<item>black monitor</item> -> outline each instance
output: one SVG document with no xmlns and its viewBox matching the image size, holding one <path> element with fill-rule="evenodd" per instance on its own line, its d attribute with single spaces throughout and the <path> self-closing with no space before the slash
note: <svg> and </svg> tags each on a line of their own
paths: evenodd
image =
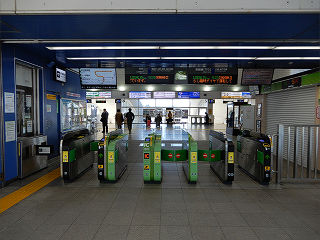
<svg viewBox="0 0 320 240">
<path fill-rule="evenodd" d="M 241 84 L 242 82 L 242 85 L 268 85 L 272 83 L 274 69 L 243 69 Z"/>
</svg>

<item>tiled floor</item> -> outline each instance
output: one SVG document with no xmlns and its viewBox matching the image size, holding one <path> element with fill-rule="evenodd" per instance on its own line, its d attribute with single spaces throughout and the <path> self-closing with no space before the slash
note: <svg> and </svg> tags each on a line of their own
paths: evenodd
<svg viewBox="0 0 320 240">
<path fill-rule="evenodd" d="M 199 163 L 199 182 L 195 185 L 189 185 L 186 180 L 180 163 L 163 162 L 163 181 L 161 185 L 144 185 L 142 174 L 142 149 L 139 145 L 145 136 L 146 132 L 137 127 L 130 137 L 128 170 L 116 184 L 99 184 L 95 167 L 73 183 L 65 184 L 59 179 L 50 184 L 0 215 L 0 238 L 5 240 L 14 239 L 101 239 L 106 240 L 135 239 L 158 239 L 169 240 L 180 239 L 184 240 L 229 239 L 273 239 L 320 239 L 320 187 L 316 185 L 276 185 L 262 186 L 256 183 L 237 169 L 235 181 L 232 186 L 222 184 L 215 175 L 211 172 L 208 163 Z M 206 146 L 207 130 L 194 129 L 190 131 L 196 140 L 200 140 L 200 146 Z M 22 184 L 18 182 L 0 190 L 2 197 Z"/>
</svg>

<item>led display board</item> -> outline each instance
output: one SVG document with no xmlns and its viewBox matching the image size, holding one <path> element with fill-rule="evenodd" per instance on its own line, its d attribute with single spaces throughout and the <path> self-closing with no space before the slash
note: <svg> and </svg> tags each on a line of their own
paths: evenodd
<svg viewBox="0 0 320 240">
<path fill-rule="evenodd" d="M 272 69 L 243 69 L 241 84 L 242 82 L 242 85 L 267 85 L 271 84 L 274 70 Z"/>
<path fill-rule="evenodd" d="M 129 92 L 129 98 L 143 99 L 147 99 L 151 98 L 151 92 L 136 91 L 133 91 Z"/>
<path fill-rule="evenodd" d="M 111 98 L 111 92 L 91 92 L 87 91 L 86 94 L 86 98 Z"/>
<path fill-rule="evenodd" d="M 193 98 L 200 98 L 200 92 L 178 92 L 178 98 L 188 98 L 186 99 Z"/>
<path fill-rule="evenodd" d="M 173 84 L 174 82 L 174 68 L 172 67 L 152 67 L 148 68 L 144 67 L 131 67 L 125 69 L 125 83 L 128 84 Z"/>
<path fill-rule="evenodd" d="M 221 98 L 224 99 L 242 99 L 251 98 L 252 96 L 250 92 L 221 92 Z"/>
<path fill-rule="evenodd" d="M 191 84 L 204 84 L 208 85 L 223 84 L 232 85 L 237 84 L 238 75 L 238 71 L 236 68 L 220 67 L 215 68 L 207 67 L 193 67 L 188 69 L 188 83 Z"/>
<path fill-rule="evenodd" d="M 115 68 L 80 68 L 80 72 L 81 84 L 82 88 L 87 89 L 116 89 L 117 87 L 117 83 L 116 72 Z"/>
<path fill-rule="evenodd" d="M 154 92 L 153 94 L 154 98 L 159 98 L 166 99 L 175 98 L 175 92 Z"/>
</svg>

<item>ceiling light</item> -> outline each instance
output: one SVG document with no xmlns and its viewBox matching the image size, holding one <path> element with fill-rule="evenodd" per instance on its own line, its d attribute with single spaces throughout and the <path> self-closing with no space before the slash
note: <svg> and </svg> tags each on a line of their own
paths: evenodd
<svg viewBox="0 0 320 240">
<path fill-rule="evenodd" d="M 255 50 L 272 49 L 275 47 L 271 46 L 160 46 L 160 49 L 173 50 L 199 50 L 203 49 L 207 50 L 220 49 L 229 49 L 242 50 L 240 49 L 247 50 Z"/>
<path fill-rule="evenodd" d="M 256 60 L 320 60 L 320 57 L 257 57 Z"/>
<path fill-rule="evenodd" d="M 80 46 L 76 47 L 46 47 L 47 49 L 52 50 L 137 50 L 141 49 L 145 50 L 152 49 L 159 49 L 159 46 Z"/>
<path fill-rule="evenodd" d="M 158 57 L 71 57 L 66 59 L 70 60 L 159 60 L 162 58 Z"/>
<path fill-rule="evenodd" d="M 152 86 L 150 86 L 148 87 L 147 88 L 148 91 L 153 91 L 154 89 L 154 87 Z"/>
<path fill-rule="evenodd" d="M 125 91 L 126 87 L 125 89 L 125 86 L 119 86 L 119 91 Z"/>
<path fill-rule="evenodd" d="M 204 89 L 204 91 L 211 91 L 211 87 L 210 86 L 206 86 L 202 89 Z"/>
<path fill-rule="evenodd" d="M 273 48 L 275 49 L 273 50 L 320 50 L 320 46 L 277 46 Z"/>
<path fill-rule="evenodd" d="M 182 91 L 183 88 L 180 86 L 178 86 L 174 89 L 176 89 L 176 91 Z"/>
</svg>

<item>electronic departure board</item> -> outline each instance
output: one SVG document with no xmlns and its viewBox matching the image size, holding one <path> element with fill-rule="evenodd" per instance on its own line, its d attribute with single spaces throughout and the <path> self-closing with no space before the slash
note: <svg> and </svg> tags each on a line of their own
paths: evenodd
<svg viewBox="0 0 320 240">
<path fill-rule="evenodd" d="M 272 69 L 243 69 L 242 78 L 242 85 L 266 85 L 271 84 L 274 70 Z"/>
<path fill-rule="evenodd" d="M 232 85 L 237 84 L 238 76 L 238 70 L 235 68 L 220 68 L 200 67 L 196 67 L 192 68 L 188 68 L 188 83 L 191 84 L 205 84 L 209 85 L 218 84 L 225 84 Z"/>
<path fill-rule="evenodd" d="M 148 68 L 140 67 L 134 68 L 136 67 L 125 68 L 125 83 L 128 84 L 173 84 L 174 82 L 174 68 L 172 67 L 152 67 Z"/>
</svg>

